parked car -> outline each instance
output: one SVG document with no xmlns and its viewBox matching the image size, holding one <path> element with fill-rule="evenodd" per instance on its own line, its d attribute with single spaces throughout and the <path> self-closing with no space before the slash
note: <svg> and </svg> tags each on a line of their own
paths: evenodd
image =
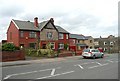
<svg viewBox="0 0 120 81">
<path fill-rule="evenodd" d="M 104 53 L 99 51 L 98 49 L 85 49 L 84 51 L 83 49 L 82 56 L 85 58 L 90 57 L 94 59 L 98 57 L 101 58 L 105 57 L 104 56 Z"/>
</svg>

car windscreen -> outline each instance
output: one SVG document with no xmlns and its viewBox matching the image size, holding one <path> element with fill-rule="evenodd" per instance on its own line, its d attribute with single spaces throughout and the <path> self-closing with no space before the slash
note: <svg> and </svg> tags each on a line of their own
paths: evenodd
<svg viewBox="0 0 120 81">
<path fill-rule="evenodd" d="M 84 52 L 90 52 L 90 50 L 89 49 L 85 49 Z"/>
<path fill-rule="evenodd" d="M 96 50 L 92 50 L 92 52 L 99 52 L 99 50 L 95 49 Z"/>
</svg>

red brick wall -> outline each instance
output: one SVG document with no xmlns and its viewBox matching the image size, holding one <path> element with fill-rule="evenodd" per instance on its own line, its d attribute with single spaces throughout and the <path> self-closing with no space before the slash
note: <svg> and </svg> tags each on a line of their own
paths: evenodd
<svg viewBox="0 0 120 81">
<path fill-rule="evenodd" d="M 58 56 L 60 57 L 73 56 L 72 52 L 70 51 L 61 51 L 61 54 L 60 52 Z"/>
<path fill-rule="evenodd" d="M 16 45 L 14 46 L 19 46 L 19 31 L 12 21 L 11 20 L 7 33 L 7 42 L 12 42 Z M 10 39 L 10 31 L 12 34 L 12 39 Z"/>
<path fill-rule="evenodd" d="M 66 39 L 66 34 L 63 34 L 63 39 L 59 39 L 58 42 L 59 43 L 69 44 L 69 39 Z"/>
<path fill-rule="evenodd" d="M 20 44 L 24 44 L 25 47 L 29 47 L 29 43 L 35 43 L 36 42 L 36 38 L 29 38 L 29 32 L 31 31 L 24 31 L 24 36 L 22 39 L 19 34 L 20 34 L 20 30 L 18 29 L 17 28 L 13 22 L 14 21 L 11 21 L 9 27 L 7 31 L 7 42 L 15 43 L 13 44 L 16 46 L 20 46 Z M 10 34 L 12 31 L 12 39 L 10 39 Z M 41 35 L 40 34 L 40 32 L 37 32 L 37 36 Z"/>
<path fill-rule="evenodd" d="M 70 50 L 75 51 L 76 51 L 76 39 L 72 38 L 70 39 L 69 40 L 69 44 L 70 46 L 69 45 Z M 74 42 L 75 39 L 75 44 Z"/>
<path fill-rule="evenodd" d="M 23 31 L 24 33 L 24 37 L 20 37 L 19 39 L 19 43 L 22 44 L 24 44 L 24 47 L 29 47 L 29 43 L 36 43 L 37 39 L 35 38 L 30 38 L 29 36 L 29 32 L 31 31 Z M 41 35 L 40 34 L 39 32 L 35 33 L 37 34 L 37 37 Z M 19 30 L 19 32 L 20 32 L 20 31 Z"/>
<path fill-rule="evenodd" d="M 1 59 L 0 61 L 4 62 L 11 61 L 24 60 L 25 60 L 25 55 L 24 51 L 20 50 L 21 51 L 12 51 L 14 52 L 10 51 L 12 52 L 8 51 L 2 51 L 2 53 L 0 53 L 0 57 L 2 57 L 2 61 Z M 2 54 L 2 55 L 1 56 L 1 54 Z"/>
<path fill-rule="evenodd" d="M 69 39 L 70 46 L 76 46 L 76 39 L 72 38 Z M 75 43 L 73 42 L 75 39 Z"/>
</svg>

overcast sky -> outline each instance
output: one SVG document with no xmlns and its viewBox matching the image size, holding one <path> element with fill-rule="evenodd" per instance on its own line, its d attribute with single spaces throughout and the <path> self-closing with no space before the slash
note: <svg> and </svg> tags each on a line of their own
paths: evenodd
<svg viewBox="0 0 120 81">
<path fill-rule="evenodd" d="M 27 20 L 33 21 L 34 17 L 38 17 L 39 18 L 39 22 L 50 19 L 51 17 L 54 18 L 55 24 L 60 26 L 67 30 L 68 32 L 76 34 L 82 34 L 86 36 L 100 37 L 100 36 L 105 37 L 112 34 L 113 35 L 117 36 L 118 32 L 118 1 L 120 0 L 0 0 L 0 41 L 4 39 L 7 39 L 6 34 L 8 28 L 11 20 L 13 19 L 20 20 Z"/>
</svg>

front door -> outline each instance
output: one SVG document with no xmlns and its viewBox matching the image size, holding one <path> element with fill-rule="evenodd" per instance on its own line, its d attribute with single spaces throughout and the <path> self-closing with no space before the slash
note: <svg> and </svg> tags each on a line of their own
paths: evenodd
<svg viewBox="0 0 120 81">
<path fill-rule="evenodd" d="M 20 48 L 24 48 L 24 44 L 20 44 Z"/>
</svg>

